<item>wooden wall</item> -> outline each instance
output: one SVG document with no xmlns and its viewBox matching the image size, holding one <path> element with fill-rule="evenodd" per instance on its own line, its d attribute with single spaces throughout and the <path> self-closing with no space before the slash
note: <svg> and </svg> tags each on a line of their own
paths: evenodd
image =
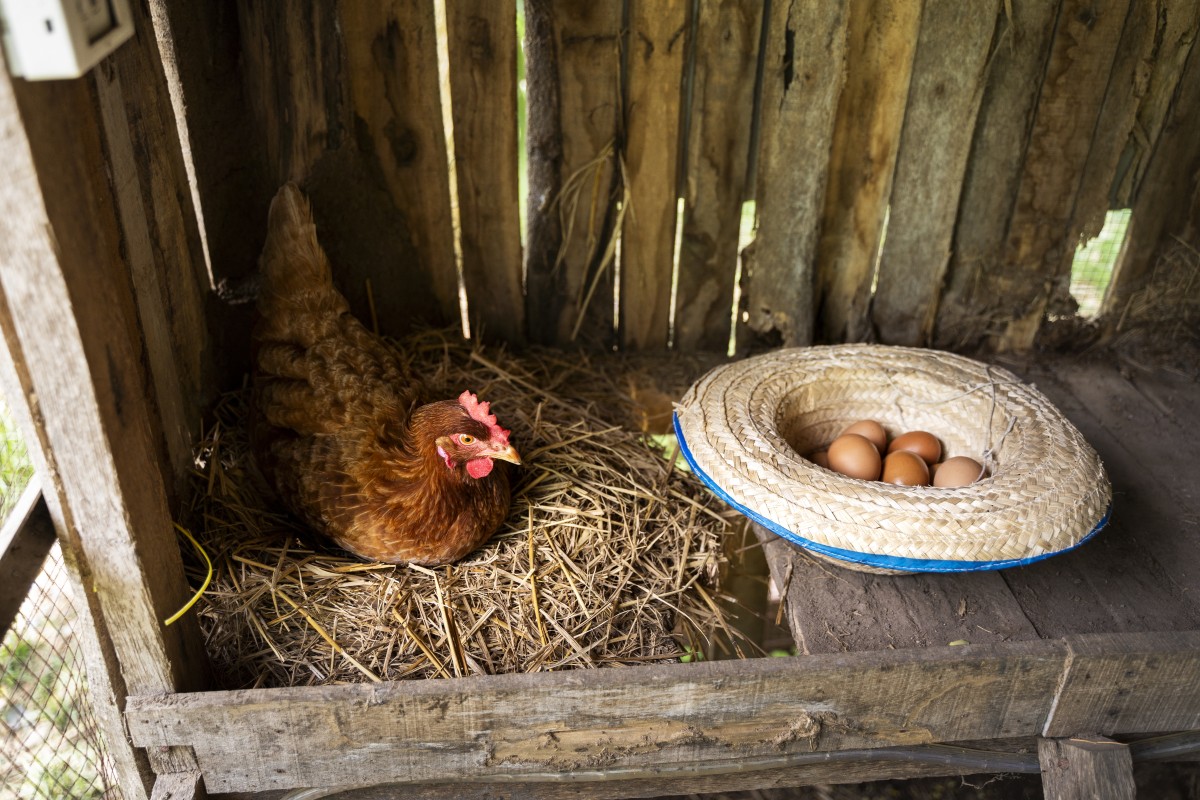
<svg viewBox="0 0 1200 800">
<path fill-rule="evenodd" d="M 414 324 L 460 321 L 464 295 L 474 333 L 503 341 L 725 351 L 736 293 L 738 348 L 862 340 L 963 350 L 1025 350 L 1035 345 L 1049 315 L 1070 315 L 1070 259 L 1081 238 L 1096 234 L 1110 207 L 1133 207 L 1130 240 L 1098 329 L 1111 332 L 1145 291 L 1165 247 L 1180 239 L 1195 249 L 1200 137 L 1195 136 L 1200 80 L 1200 0 L 1023 0 L 787 3 L 758 0 L 523 0 L 495 0 L 169 4 L 151 0 L 156 30 L 181 111 L 198 211 L 214 278 L 230 294 L 254 268 L 270 196 L 283 180 L 300 179 L 312 196 L 322 237 L 355 310 L 367 318 L 372 300 L 382 331 L 399 334 Z M 519 224 L 517 14 L 525 24 L 529 191 L 524 238 Z M 739 254 L 738 229 L 747 200 L 756 203 L 753 245 Z"/>
</svg>

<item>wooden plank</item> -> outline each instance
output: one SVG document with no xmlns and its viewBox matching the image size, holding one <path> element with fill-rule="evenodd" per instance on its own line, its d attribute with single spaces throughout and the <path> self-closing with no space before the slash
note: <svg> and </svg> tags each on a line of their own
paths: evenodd
<svg viewBox="0 0 1200 800">
<path fill-rule="evenodd" d="M 684 224 L 680 252 L 674 336 L 675 349 L 724 352 L 728 347 L 743 198 L 747 187 L 751 132 L 754 119 L 754 100 L 764 4 L 755 0 L 723 0 L 700 4 L 697 25 L 693 87 L 687 153 Z"/>
<path fill-rule="evenodd" d="M 210 283 L 170 97 L 151 18 L 139 3 L 130 8 L 138 34 L 129 46 L 120 47 L 102 70 L 93 71 L 90 78 L 96 88 L 110 169 L 119 212 L 125 253 L 128 262 L 159 415 L 176 483 L 181 483 L 192 466 L 192 444 L 198 437 L 201 411 L 214 396 L 210 343 L 205 308 Z"/>
<path fill-rule="evenodd" d="M 672 283 L 677 215 L 679 153 L 681 148 L 680 121 L 685 58 L 689 44 L 688 4 L 658 0 L 631 0 L 627 52 L 624 155 L 628 205 L 621 234 L 620 296 L 619 322 L 624 346 L 634 350 L 663 350 L 667 348 L 671 311 Z"/>
<path fill-rule="evenodd" d="M 998 352 L 1029 350 L 1043 321 L 1053 284 L 1077 243 L 1071 228 L 1072 215 L 1129 5 L 1129 0 L 1064 0 L 1039 98 L 1012 216 L 1009 222 L 1004 268 L 988 273 L 989 292 L 1001 299 L 1007 310 L 1001 317 L 999 331 L 988 344 Z"/>
<path fill-rule="evenodd" d="M 189 745 L 195 748 L 209 792 L 256 791 L 304 786 L 354 785 L 369 774 L 372 781 L 521 780 L 523 776 L 576 771 L 591 780 L 665 769 L 696 769 L 719 761 L 721 770 L 802 754 L 973 739 L 1006 738 L 1040 732 L 1062 676 L 1065 651 L 1059 642 L 1020 642 L 997 647 L 976 646 L 640 667 L 625 669 L 313 688 L 214 692 L 131 698 L 125 715 L 134 741 L 143 746 Z M 1200 696 L 1185 702 L 1200 707 Z"/>
<path fill-rule="evenodd" d="M 1080 731 L 1092 731 L 1105 735 L 1195 730 L 1200 727 L 1200 665 L 1196 658 L 1200 632 L 1190 631 L 1171 635 L 1140 633 L 1066 638 L 1070 653 L 1058 698 L 1041 734 L 1047 737 L 1073 736 Z"/>
<path fill-rule="evenodd" d="M 243 4 L 238 6 L 245 90 L 254 130 L 265 142 L 266 181 L 272 193 L 285 180 L 301 181 L 311 199 L 320 238 L 335 268 L 335 279 L 360 319 L 371 320 L 368 282 L 382 333 L 401 334 L 417 323 L 444 324 L 461 318 L 449 186 L 450 176 L 442 118 L 435 19 L 432 0 L 412 3 L 299 6 Z M 265 223 L 255 237 L 261 242 Z"/>
<path fill-rule="evenodd" d="M 987 70 L 987 83 L 976 123 L 959 205 L 959 215 L 943 297 L 938 307 L 934 333 L 935 346 L 956 351 L 977 346 L 991 329 L 992 322 L 1006 307 L 1006 299 L 992 292 L 988 276 L 998 270 L 1021 174 L 1020 169 L 1029 140 L 1030 128 L 1061 3 L 1053 2 L 1007 2 Z"/>
<path fill-rule="evenodd" d="M 906 107 L 923 3 L 918 0 L 883 5 L 866 0 L 851 0 L 847 48 L 855 57 L 848 61 L 848 74 L 838 107 L 818 259 L 818 320 L 825 342 L 865 341 L 870 328 L 869 307 L 879 245 L 883 232 Z"/>
<path fill-rule="evenodd" d="M 1102 737 L 1088 736 L 1068 739 L 1041 739 L 1038 744 L 1038 753 L 1042 768 L 1042 783 L 1046 800 L 1091 800 L 1102 797 L 1108 800 L 1133 800 L 1137 793 L 1133 775 L 1131 755 L 1128 746 Z"/>
<path fill-rule="evenodd" d="M 454 162 L 457 177 L 463 278 L 471 315 L 472 330 L 490 339 L 518 343 L 525 339 L 521 236 L 519 216 L 518 165 L 516 0 L 473 0 L 446 3 L 450 92 L 454 130 Z"/>
<path fill-rule="evenodd" d="M 879 259 L 877 285 L 872 302 L 871 317 L 881 343 L 921 347 L 930 343 L 937 306 L 950 256 L 960 196 L 1001 7 L 999 2 L 968 5 L 950 0 L 925 0 L 891 194 L 887 233 Z"/>
<path fill-rule="evenodd" d="M 203 686 L 207 659 L 193 618 L 167 629 L 160 622 L 182 605 L 188 592 L 168 506 L 142 364 L 128 270 L 121 257 L 115 204 L 104 168 L 98 114 L 86 80 L 13 84 L 5 71 L 0 74 L 0 146 L 9 156 L 8 182 L 0 196 L 0 274 L 15 353 L 20 353 L 25 396 L 37 398 L 36 437 L 46 462 L 38 467 L 50 491 L 61 497 L 59 531 L 71 558 L 77 558 L 111 637 L 125 687 L 142 694 Z M 182 751 L 151 754 L 162 766 L 190 767 L 190 756 Z"/>
<path fill-rule="evenodd" d="M 877 575 L 847 569 L 813 558 L 785 540 L 756 525 L 775 582 L 784 596 L 785 612 L 799 651 L 805 654 L 946 646 L 952 643 L 991 644 L 1040 638 L 998 572 L 963 574 Z"/>
<path fill-rule="evenodd" d="M 567 800 L 581 797 L 617 800 L 703 794 L 702 800 L 718 800 L 710 794 L 734 791 L 737 798 L 755 790 L 781 789 L 783 797 L 795 796 L 795 787 L 824 784 L 851 784 L 870 781 L 965 774 L 1037 772 L 1037 757 L 1013 752 L 989 752 L 976 747 L 924 746 L 830 753 L 797 753 L 785 758 L 792 766 L 767 768 L 745 758 L 722 765 L 724 772 L 712 772 L 709 764 L 627 778 L 608 777 L 597 781 L 587 771 L 545 775 L 541 781 L 511 781 L 480 783 L 454 782 L 345 787 L 331 790 L 327 800 L 388 800 L 400 796 L 418 796 L 423 800 L 496 800 L 500 798 L 523 798 L 531 800 Z M 276 800 L 276 793 L 224 794 L 221 800 Z M 1010 747 L 1031 746 L 1023 739 L 1004 743 Z"/>
<path fill-rule="evenodd" d="M 814 331 L 814 265 L 823 211 L 837 105 L 845 77 L 847 50 L 846 29 L 850 0 L 840 2 L 771 4 L 762 87 L 761 149 L 757 169 L 757 235 L 744 260 L 742 312 L 745 323 L 738 336 L 739 348 L 759 344 L 805 345 L 811 343 Z"/>
<path fill-rule="evenodd" d="M 1192 448 L 1180 443 L 1195 441 L 1195 410 L 1185 398 L 1195 390 L 1195 383 L 1175 381 L 1154 372 L 1120 372 L 1110 364 L 1084 363 L 1062 359 L 1034 372 L 1038 385 L 1076 426 L 1101 455 L 1114 487 L 1114 515 L 1130 545 L 1155 558 L 1159 579 L 1177 595 L 1174 604 L 1194 608 L 1200 607 L 1200 564 L 1194 556 L 1200 548 L 1200 530 L 1188 521 L 1200 519 L 1200 491 L 1195 484 Z"/>
<path fill-rule="evenodd" d="M 1173 92 L 1173 102 L 1142 179 L 1140 191 L 1135 199 L 1123 256 L 1118 265 L 1103 309 L 1110 312 L 1105 324 L 1110 338 L 1140 324 L 1163 326 L 1161 303 L 1155 302 L 1154 292 L 1172 291 L 1169 285 L 1155 284 L 1159 258 L 1167 254 L 1173 243 L 1171 235 L 1184 235 L 1194 219 L 1195 207 L 1193 174 L 1200 166 L 1200 146 L 1194 133 L 1200 123 L 1200 48 L 1191 43 L 1186 65 Z"/>
<path fill-rule="evenodd" d="M 16 333 L 3 287 L 0 282 L 0 390 L 25 444 L 42 490 L 42 497 L 56 531 L 71 542 L 61 550 L 70 589 L 79 603 L 79 612 L 74 629 L 84 657 L 92 711 L 101 729 L 107 732 L 125 730 L 122 714 L 126 696 L 125 685 L 97 594 L 86 590 L 80 571 L 78 533 L 69 527 L 66 497 L 62 483 L 52 470 L 54 462 L 45 455 L 49 450 L 49 441 L 41 415 L 35 413 L 36 393 Z M 107 735 L 106 748 L 112 769 L 125 796 L 132 800 L 145 800 L 149 797 L 153 773 L 146 752 L 132 746 L 125 735 Z M 7 122 L 0 121 L 0 134 L 8 136 Z"/>
<path fill-rule="evenodd" d="M 53 524 L 42 496 L 40 481 L 35 477 L 26 488 L 0 529 L 0 574 L 5 578 L 0 583 L 0 640 L 7 633 L 38 576 L 56 540 Z"/>
<path fill-rule="evenodd" d="M 621 3 L 575 3 L 564 0 L 530 0 L 526 4 L 526 43 L 528 102 L 529 194 L 527 257 L 527 312 L 531 337 L 542 344 L 566 344 L 578 336 L 608 343 L 613 338 L 613 266 L 606 257 L 620 183 L 614 152 L 621 111 L 620 84 Z"/>
</svg>

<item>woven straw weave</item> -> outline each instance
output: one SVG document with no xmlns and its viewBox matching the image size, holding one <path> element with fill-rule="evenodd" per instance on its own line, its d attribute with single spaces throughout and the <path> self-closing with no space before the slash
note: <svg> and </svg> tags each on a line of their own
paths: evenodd
<svg viewBox="0 0 1200 800">
<path fill-rule="evenodd" d="M 1112 490 L 1099 458 L 1083 437 L 1043 395 L 1005 370 L 948 353 L 930 350 L 869 345 L 841 345 L 784 350 L 718 367 L 699 380 L 681 400 L 676 421 L 688 458 L 710 485 L 756 517 L 813 544 L 864 555 L 860 563 L 838 561 L 845 566 L 872 571 L 881 566 L 878 556 L 948 562 L 929 567 L 931 571 L 993 569 L 1042 557 L 1073 547 L 1098 528 L 1108 509 Z M 944 456 L 967 455 L 985 463 L 991 476 L 964 488 L 904 487 L 850 478 L 816 466 L 801 455 L 828 444 L 851 422 L 876 418 L 892 436 L 911 430 L 929 430 L 942 441 Z"/>
</svg>

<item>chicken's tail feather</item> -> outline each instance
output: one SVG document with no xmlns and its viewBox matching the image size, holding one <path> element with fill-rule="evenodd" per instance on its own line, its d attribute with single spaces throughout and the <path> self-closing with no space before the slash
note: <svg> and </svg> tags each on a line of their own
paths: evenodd
<svg viewBox="0 0 1200 800">
<path fill-rule="evenodd" d="M 296 184 L 289 182 L 280 188 L 272 202 L 269 213 L 267 237 L 260 261 L 263 283 L 259 298 L 259 307 L 264 323 L 262 333 L 265 339 L 294 343 L 306 347 L 329 335 L 336 326 L 338 317 L 348 309 L 346 300 L 334 286 L 329 262 L 318 240 L 309 202 Z"/>
</svg>

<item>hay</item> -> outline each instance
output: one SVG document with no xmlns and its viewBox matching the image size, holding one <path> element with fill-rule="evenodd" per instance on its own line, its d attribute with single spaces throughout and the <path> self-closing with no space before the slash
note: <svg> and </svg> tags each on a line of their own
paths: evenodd
<svg viewBox="0 0 1200 800">
<path fill-rule="evenodd" d="M 184 519 L 213 560 L 214 576 L 196 609 L 212 660 L 229 687 L 288 686 L 617 666 L 674 659 L 703 648 L 715 632 L 729 633 L 711 583 L 721 564 L 721 538 L 736 517 L 689 475 L 675 469 L 630 426 L 637 406 L 622 385 L 632 385 L 625 367 L 606 370 L 576 354 L 534 350 L 520 357 L 478 349 L 447 334 L 425 331 L 398 344 L 413 373 L 451 397 L 467 387 L 492 403 L 527 463 L 516 472 L 510 518 L 489 544 L 458 564 L 434 569 L 363 563 L 319 539 L 272 504 L 250 465 L 244 428 L 248 391 L 233 392 L 220 401 L 197 455 L 192 506 Z M 189 577 L 197 586 L 205 575 L 199 563 L 189 563 Z"/>
</svg>

